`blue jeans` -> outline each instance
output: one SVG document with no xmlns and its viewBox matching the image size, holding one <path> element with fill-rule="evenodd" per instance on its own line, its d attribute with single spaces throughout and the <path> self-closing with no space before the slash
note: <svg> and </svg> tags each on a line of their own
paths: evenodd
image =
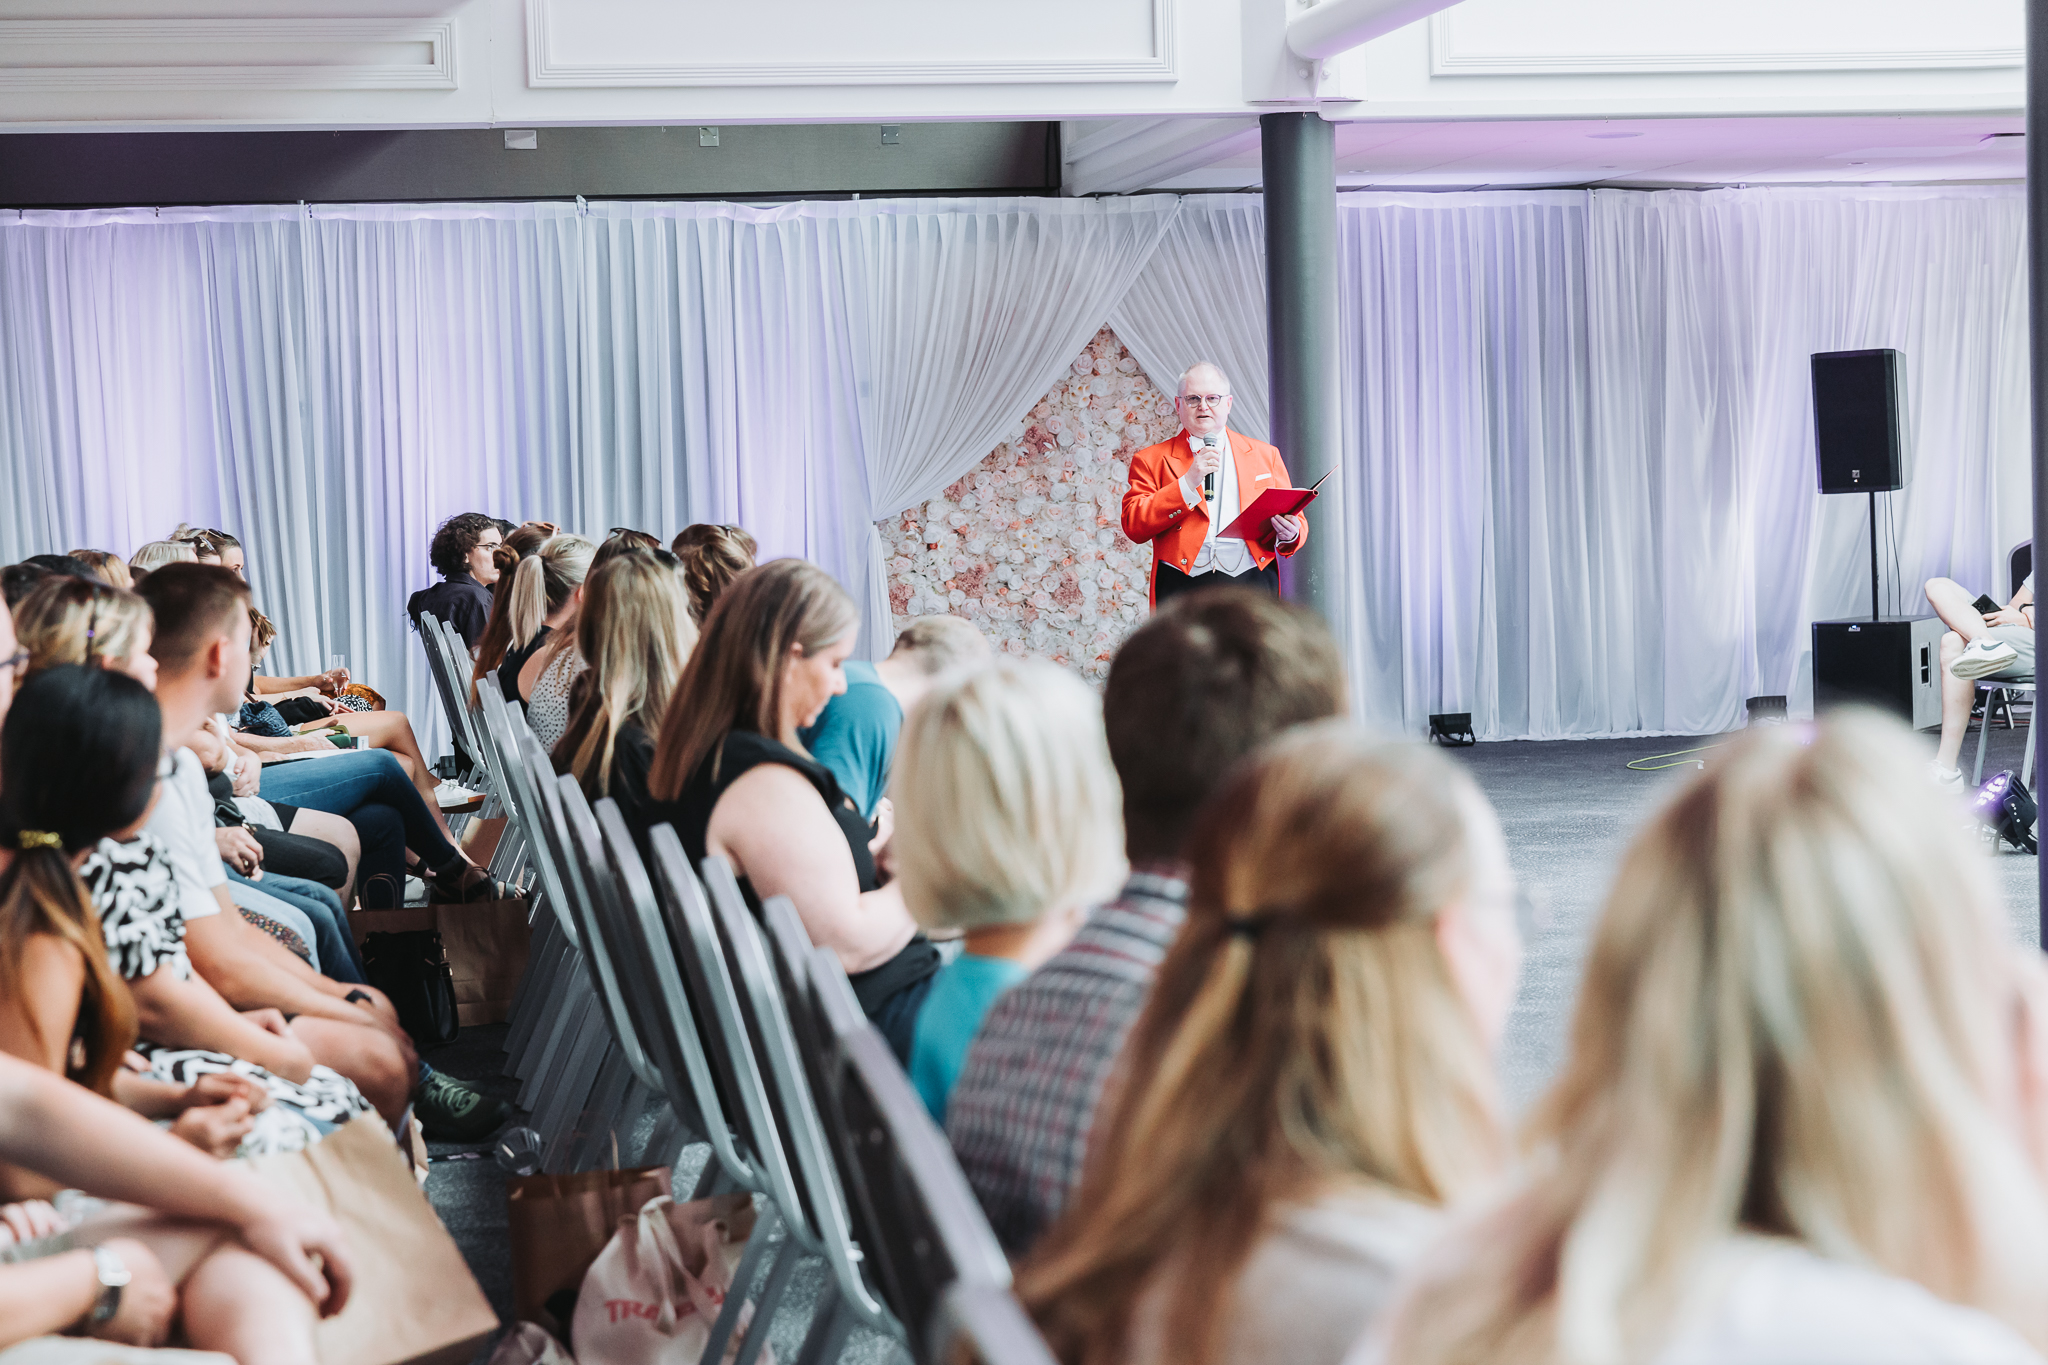
<svg viewBox="0 0 2048 1365">
<path fill-rule="evenodd" d="M 447 839 L 417 790 L 392 753 L 370 749 L 264 767 L 259 794 L 265 799 L 343 816 L 355 827 L 362 847 L 358 879 L 365 908 L 392 908 L 402 903 L 406 849 L 418 854 L 427 869 L 439 869 L 460 858 L 459 851 Z"/>
<path fill-rule="evenodd" d="M 315 968 L 333 980 L 354 985 L 367 984 L 339 894 L 324 885 L 304 879 L 266 872 L 260 882 L 253 882 L 229 868 L 233 897 L 239 907 L 246 893 L 253 892 L 294 909 L 308 923 L 316 956 Z M 292 919 L 272 914 L 272 918 L 299 927 Z M 250 905 L 260 913 L 271 913 L 264 905 Z"/>
</svg>

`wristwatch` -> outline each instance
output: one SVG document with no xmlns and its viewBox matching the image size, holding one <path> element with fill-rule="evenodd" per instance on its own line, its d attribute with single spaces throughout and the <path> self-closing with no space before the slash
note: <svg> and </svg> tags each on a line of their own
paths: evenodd
<svg viewBox="0 0 2048 1365">
<path fill-rule="evenodd" d="M 103 1325 L 113 1319 L 119 1311 L 123 1288 L 131 1282 L 132 1274 L 116 1253 L 104 1246 L 94 1246 L 92 1252 L 100 1289 L 94 1305 L 87 1318 L 87 1325 L 96 1327 Z"/>
</svg>

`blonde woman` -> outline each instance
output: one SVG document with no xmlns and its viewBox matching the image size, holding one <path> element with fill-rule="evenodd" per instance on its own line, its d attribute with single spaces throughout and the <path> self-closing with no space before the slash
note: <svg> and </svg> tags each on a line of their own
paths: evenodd
<svg viewBox="0 0 2048 1365">
<path fill-rule="evenodd" d="M 581 697 L 553 754 L 558 772 L 573 774 L 592 801 L 608 794 L 619 802 L 630 824 L 642 825 L 648 800 L 647 775 L 653 760 L 653 740 L 698 634 L 678 574 L 646 553 L 625 553 L 598 567 L 587 580 L 577 625 L 578 650 L 591 667 L 579 689 Z"/>
<path fill-rule="evenodd" d="M 1108 754 L 1099 700 L 1075 675 L 1048 662 L 1002 663 L 938 685 L 914 706 L 901 734 L 892 787 L 896 823 L 893 847 L 906 905 L 922 928 L 964 930 L 963 953 L 937 972 L 914 1025 L 908 1072 L 936 1122 L 944 1123 L 946 1104 L 981 1020 L 995 1000 L 1070 941 L 1088 908 L 1113 894 L 1124 873 L 1120 788 Z"/>
<path fill-rule="evenodd" d="M 1105 1124 L 1099 1123 L 1079 1190 L 1019 1274 L 1019 1290 L 1064 1365 L 1334 1365 L 1390 1298 L 1395 1278 L 1439 1229 L 1441 1207 L 1475 1195 L 1496 1178 L 1506 1155 L 1492 1060 L 1513 996 L 1521 949 L 1504 840 L 1489 806 L 1457 764 L 1417 743 L 1380 741 L 1339 720 L 1290 731 L 1247 758 L 1198 816 L 1187 845 L 1192 870 L 1187 918 L 1126 1049 Z"/>
<path fill-rule="evenodd" d="M 1593 942 L 1573 1027 L 1570 1062 L 1532 1119 L 1533 1160 L 1520 1190 L 1443 1250 L 1389 1323 L 1389 1341 L 1359 1354 L 1409 1365 L 1504 1361 L 1592 1365 L 1626 1362 L 2034 1362 L 2048 1335 L 2048 1214 L 2038 1169 L 2043 1143 L 2040 967 L 2011 944 L 1982 854 L 1926 775 L 1925 749 L 1893 721 L 1850 714 L 1814 726 L 1759 728 L 1735 742 L 1648 825 L 1626 855 Z"/>
<path fill-rule="evenodd" d="M 84 579 L 54 576 L 39 585 L 16 607 L 14 623 L 19 645 L 29 653 L 28 674 L 58 665 L 92 663 L 130 676 L 153 688 L 157 666 L 151 652 L 154 618 L 151 609 L 139 595 Z"/>
<path fill-rule="evenodd" d="M 193 545 L 184 541 L 162 540 L 145 543 L 135 551 L 128 562 L 132 581 L 138 581 L 144 575 L 168 563 L 181 562 L 196 562 L 199 557 Z"/>
<path fill-rule="evenodd" d="M 562 534 L 551 537 L 534 556 L 519 562 L 509 591 L 508 610 L 512 631 L 512 645 L 500 666 L 500 679 L 507 689 L 507 700 L 529 706 L 528 716 L 545 747 L 551 747 L 566 725 L 568 684 L 582 667 L 574 646 L 574 626 L 581 588 L 598 547 L 580 536 Z M 537 717 L 530 710 L 543 676 L 567 652 L 569 677 L 551 679 L 541 697 L 542 715 Z M 550 732 L 541 732 L 544 720 Z"/>
</svg>

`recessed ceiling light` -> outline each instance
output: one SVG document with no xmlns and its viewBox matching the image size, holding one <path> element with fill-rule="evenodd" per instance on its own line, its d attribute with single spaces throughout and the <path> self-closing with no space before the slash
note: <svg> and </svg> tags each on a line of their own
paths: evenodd
<svg viewBox="0 0 2048 1365">
<path fill-rule="evenodd" d="M 1606 131 L 1587 134 L 1588 138 L 1600 140 L 1610 140 L 1636 138 L 1642 136 L 1641 131 Z"/>
</svg>

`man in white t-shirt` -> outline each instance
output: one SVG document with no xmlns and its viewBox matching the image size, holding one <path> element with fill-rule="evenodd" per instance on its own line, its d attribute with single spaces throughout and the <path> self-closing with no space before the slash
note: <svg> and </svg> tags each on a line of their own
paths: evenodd
<svg viewBox="0 0 2048 1365">
<path fill-rule="evenodd" d="M 168 846 L 186 925 L 188 951 L 195 970 L 236 1008 L 246 1011 L 278 1010 L 282 1027 L 310 1050 L 314 1059 L 351 1080 L 394 1126 L 411 1098 L 419 1073 L 418 1059 L 387 1000 L 370 988 L 331 981 L 235 911 L 214 838 L 211 799 L 197 758 L 182 744 L 216 712 L 236 710 L 250 666 L 246 584 L 216 566 L 185 564 L 164 567 L 180 571 L 148 586 L 158 625 L 150 650 L 158 665 L 157 696 L 163 715 L 163 732 L 173 765 L 147 828 Z"/>
</svg>

